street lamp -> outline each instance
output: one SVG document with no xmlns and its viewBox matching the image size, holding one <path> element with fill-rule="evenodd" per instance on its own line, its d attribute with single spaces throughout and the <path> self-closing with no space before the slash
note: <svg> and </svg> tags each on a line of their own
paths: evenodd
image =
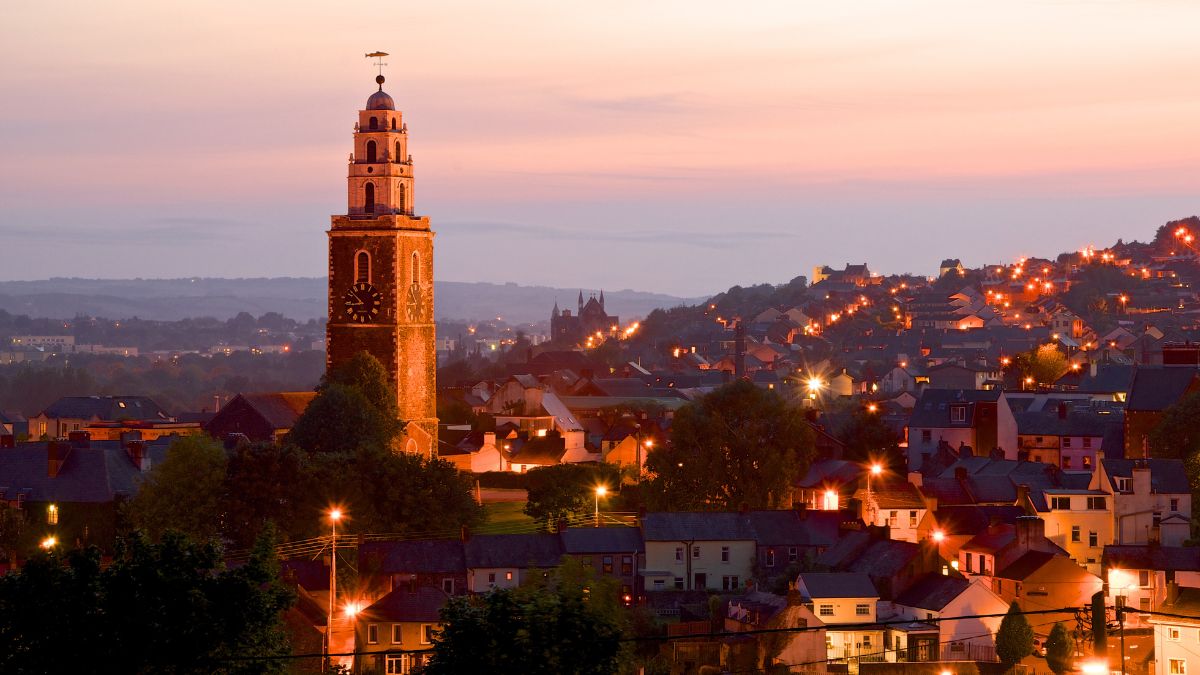
<svg viewBox="0 0 1200 675">
<path fill-rule="evenodd" d="M 327 629 L 325 639 L 325 663 L 323 663 L 323 669 L 328 662 L 331 649 L 332 629 L 333 616 L 336 608 L 336 526 L 343 516 L 342 510 L 335 507 L 330 510 L 328 515 L 331 525 L 331 559 L 329 593 L 329 605 L 327 615 Z"/>
<path fill-rule="evenodd" d="M 599 515 L 599 500 L 607 494 L 607 490 L 606 486 L 597 486 L 595 489 L 595 524 L 594 526 L 598 528 L 600 526 Z"/>
<path fill-rule="evenodd" d="M 39 544 L 42 549 L 48 551 L 57 545 L 57 541 L 56 537 L 51 535 L 44 538 Z"/>
</svg>

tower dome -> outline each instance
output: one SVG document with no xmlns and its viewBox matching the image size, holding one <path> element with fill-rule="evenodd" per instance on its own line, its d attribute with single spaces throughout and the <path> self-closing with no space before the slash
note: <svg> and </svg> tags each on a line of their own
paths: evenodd
<svg viewBox="0 0 1200 675">
<path fill-rule="evenodd" d="M 365 110 L 395 110 L 394 102 L 391 96 L 382 90 L 382 85 L 385 79 L 381 74 L 375 79 L 379 85 L 379 90 L 371 95 L 368 99 Z"/>
</svg>

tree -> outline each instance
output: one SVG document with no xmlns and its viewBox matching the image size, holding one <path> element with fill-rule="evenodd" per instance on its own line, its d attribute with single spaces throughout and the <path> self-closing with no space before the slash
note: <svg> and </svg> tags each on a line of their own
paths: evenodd
<svg viewBox="0 0 1200 675">
<path fill-rule="evenodd" d="M 1186 458 L 1200 451 L 1200 391 L 1186 395 L 1166 409 L 1160 421 L 1152 431 L 1148 438 L 1148 443 L 1152 456 L 1167 458 Z"/>
<path fill-rule="evenodd" d="M 1033 653 L 1033 631 L 1024 615 L 1022 614 L 1018 603 L 1014 601 L 1005 616 L 1002 620 L 996 638 L 996 653 L 1001 662 L 1011 667 Z"/>
<path fill-rule="evenodd" d="M 20 543 L 22 534 L 26 525 L 25 511 L 14 508 L 5 503 L 0 503 L 0 560 L 5 560 L 11 562 Z"/>
<path fill-rule="evenodd" d="M 246 565 L 226 570 L 219 547 L 170 532 L 157 545 L 138 533 L 121 545 L 111 564 L 102 569 L 99 549 L 76 550 L 65 556 L 43 553 L 31 559 L 21 571 L 0 577 L 0 649 L 0 671 L 7 673 L 72 672 L 80 668 L 80 655 L 112 672 L 187 675 L 205 673 L 239 674 L 284 672 L 284 661 L 270 658 L 288 654 L 289 648 L 280 618 L 294 598 L 280 582 L 270 533 L 258 541 Z M 69 636 L 69 648 L 64 648 L 64 636 Z"/>
<path fill-rule="evenodd" d="M 858 462 L 882 460 L 898 467 L 902 459 L 899 447 L 900 436 L 884 422 L 879 414 L 860 407 L 855 410 L 836 435 L 845 445 L 845 459 Z"/>
<path fill-rule="evenodd" d="M 813 433 L 800 412 L 791 407 L 773 391 L 761 389 L 746 381 L 739 381 L 721 388 L 678 410 L 673 421 L 670 444 L 652 450 L 647 457 L 647 469 L 653 475 L 647 495 L 652 507 L 671 510 L 737 509 L 744 505 L 754 508 L 776 507 L 786 496 L 794 478 L 806 468 L 813 452 Z"/>
<path fill-rule="evenodd" d="M 527 474 L 528 497 L 524 510 L 525 514 L 552 527 L 559 520 L 590 511 L 594 507 L 595 489 L 602 484 L 611 490 L 616 488 L 619 482 L 618 472 L 605 465 L 597 468 L 578 464 L 559 464 L 530 470 Z"/>
<path fill-rule="evenodd" d="M 126 514 L 133 526 L 158 539 L 170 528 L 201 540 L 207 540 L 217 536 L 222 526 L 224 485 L 227 467 L 226 452 L 221 445 L 209 437 L 196 436 L 178 439 L 171 444 L 163 462 L 152 468 L 135 496 L 126 505 Z"/>
<path fill-rule="evenodd" d="M 341 385 L 357 388 L 380 413 L 389 418 L 398 418 L 398 411 L 395 391 L 390 383 L 386 369 L 380 361 L 366 351 L 359 351 L 349 360 L 330 369 L 323 379 L 322 388 L 331 385 Z"/>
<path fill-rule="evenodd" d="M 233 547 L 250 547 L 268 524 L 272 523 L 287 537 L 300 537 L 310 532 L 312 527 L 302 506 L 307 502 L 307 488 L 306 483 L 309 467 L 305 453 L 294 446 L 265 443 L 238 446 L 229 456 L 222 492 L 223 534 Z"/>
<path fill-rule="evenodd" d="M 1060 622 L 1056 622 L 1049 635 L 1045 645 L 1046 652 L 1045 656 L 1047 664 L 1056 675 L 1061 675 L 1071 670 L 1071 662 L 1073 658 L 1074 645 L 1064 625 Z"/>
<path fill-rule="evenodd" d="M 287 441 L 309 452 L 318 454 L 351 451 L 361 447 L 372 446 L 388 447 L 401 429 L 395 416 L 389 416 L 381 412 L 358 387 L 337 383 L 329 383 L 322 386 L 319 392 L 296 421 L 287 437 Z"/>
<path fill-rule="evenodd" d="M 1028 352 L 1023 352 L 1016 355 L 1014 362 L 1023 377 L 1032 377 L 1035 383 L 1046 385 L 1052 384 L 1066 374 L 1069 368 L 1066 356 L 1058 348 L 1056 344 L 1044 344 Z"/>
<path fill-rule="evenodd" d="M 606 675 L 617 672 L 623 656 L 620 640 L 625 630 L 625 623 L 614 580 L 597 576 L 592 568 L 576 561 L 568 561 L 544 578 L 516 589 L 498 589 L 481 596 L 458 596 L 451 598 L 442 612 L 443 629 L 434 639 L 432 659 L 424 671 L 427 675 L 441 675 L 465 672 L 486 672 L 501 675 L 512 673 Z"/>
</svg>

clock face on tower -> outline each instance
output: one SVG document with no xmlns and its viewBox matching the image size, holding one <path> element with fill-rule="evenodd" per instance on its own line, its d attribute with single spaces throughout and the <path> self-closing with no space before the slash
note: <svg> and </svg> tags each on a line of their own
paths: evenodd
<svg viewBox="0 0 1200 675">
<path fill-rule="evenodd" d="M 409 322 L 417 322 L 422 316 L 422 301 L 419 284 L 414 283 L 409 286 L 406 308 L 406 317 Z"/>
<path fill-rule="evenodd" d="M 382 308 L 382 293 L 369 283 L 360 282 L 353 285 L 344 295 L 344 300 L 346 315 L 352 322 L 365 323 L 378 319 Z"/>
</svg>

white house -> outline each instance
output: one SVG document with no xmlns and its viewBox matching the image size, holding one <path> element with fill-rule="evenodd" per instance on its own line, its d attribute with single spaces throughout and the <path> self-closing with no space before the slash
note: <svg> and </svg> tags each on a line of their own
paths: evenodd
<svg viewBox="0 0 1200 675">
<path fill-rule="evenodd" d="M 748 514 L 715 512 L 656 512 L 646 514 L 641 522 L 646 558 L 644 575 L 646 591 L 679 590 L 740 590 L 753 574 L 756 549 L 756 536 Z"/>
<path fill-rule="evenodd" d="M 942 646 L 940 656 L 946 660 L 969 660 L 989 656 L 988 652 L 994 648 L 994 634 L 998 629 L 1002 618 L 951 618 L 1005 613 L 1009 605 L 991 590 L 988 583 L 982 580 L 970 580 L 957 576 L 944 575 L 934 573 L 920 580 L 895 599 L 892 606 L 897 618 L 924 621 L 938 620 L 938 641 Z"/>
<path fill-rule="evenodd" d="M 1147 621 L 1153 626 L 1155 666 L 1154 675 L 1186 675 L 1190 673 L 1200 673 L 1200 619 L 1152 616 Z M 1173 614 L 1200 617 L 1200 588 L 1181 588 L 1171 585 L 1161 611 Z"/>
<path fill-rule="evenodd" d="M 827 658 L 840 660 L 870 657 L 877 661 L 884 650 L 884 630 L 882 626 L 863 626 L 877 621 L 879 595 L 869 577 L 861 573 L 836 572 L 832 573 L 803 573 L 797 576 L 796 590 L 807 603 L 811 603 L 813 611 L 826 626 Z"/>
</svg>

